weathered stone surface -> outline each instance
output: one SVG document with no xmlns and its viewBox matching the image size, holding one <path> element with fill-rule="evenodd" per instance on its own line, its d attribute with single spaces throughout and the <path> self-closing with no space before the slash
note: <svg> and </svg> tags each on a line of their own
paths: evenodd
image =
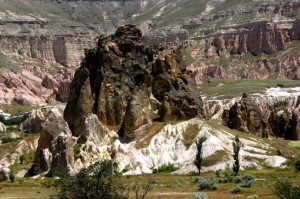
<svg viewBox="0 0 300 199">
<path fill-rule="evenodd" d="M 36 109 L 38 110 L 33 110 L 30 116 L 25 121 L 21 123 L 20 128 L 21 130 L 26 131 L 30 133 L 35 133 L 40 131 L 42 127 L 42 122 L 46 121 L 45 120 L 45 118 L 44 114 L 41 109 Z"/>
<path fill-rule="evenodd" d="M 56 35 L 47 36 L 43 35 L 28 36 L 18 35 L 1 35 L 0 40 L 0 44 L 1 50 L 5 53 L 10 54 L 15 53 L 21 55 L 24 59 L 33 58 L 37 59 L 46 64 L 53 64 L 58 63 L 64 66 L 69 67 L 77 67 L 80 63 L 84 55 L 84 49 L 89 48 L 93 46 L 93 40 L 88 37 L 83 38 L 75 35 L 54 36 Z"/>
<path fill-rule="evenodd" d="M 0 132 L 6 132 L 6 127 L 1 121 L 0 124 Z"/>
<path fill-rule="evenodd" d="M 40 137 L 38 142 L 38 146 L 36 152 L 34 162 L 31 168 L 28 172 L 31 175 L 36 175 L 40 173 L 47 172 L 47 175 L 51 176 L 60 175 L 68 175 L 73 173 L 74 159 L 73 145 L 72 134 L 69 129 L 68 125 L 64 120 L 61 114 L 56 111 L 52 111 L 50 110 L 45 117 L 47 119 L 42 123 Z"/>
<path fill-rule="evenodd" d="M 297 107 L 293 107 L 288 104 L 288 102 L 281 101 L 270 104 L 260 104 L 260 106 L 249 96 L 246 94 L 244 94 L 241 100 L 237 102 L 227 110 L 223 110 L 222 120 L 223 124 L 224 124 L 230 128 L 238 130 L 244 132 L 251 133 L 263 137 L 281 137 L 287 139 L 298 140 L 300 137 L 300 125 L 299 123 L 300 119 L 298 113 Z"/>
<path fill-rule="evenodd" d="M 7 181 L 9 178 L 10 172 L 11 172 L 9 168 L 1 168 L 0 171 L 0 182 Z"/>
<path fill-rule="evenodd" d="M 195 81 L 190 77 L 191 73 L 185 69 L 179 49 L 173 48 L 164 50 L 145 46 L 140 42 L 141 32 L 131 25 L 118 28 L 115 35 L 107 37 L 101 36 L 98 41 L 98 48 L 86 51 L 86 56 L 81 66 L 76 72 L 70 90 L 70 97 L 67 106 L 65 110 L 64 117 L 69 124 L 70 128 L 75 136 L 80 136 L 83 130 L 84 121 L 88 114 L 93 113 L 97 115 L 100 121 L 107 125 L 120 126 L 119 134 L 130 140 L 135 138 L 141 130 L 144 130 L 149 127 L 154 119 L 166 120 L 167 118 L 178 119 L 186 119 L 198 116 L 203 116 L 202 103 L 199 93 L 193 91 L 195 88 Z M 175 108 L 172 106 L 178 103 Z M 168 104 L 173 104 L 170 108 Z M 165 110 L 170 110 L 167 114 Z"/>
</svg>

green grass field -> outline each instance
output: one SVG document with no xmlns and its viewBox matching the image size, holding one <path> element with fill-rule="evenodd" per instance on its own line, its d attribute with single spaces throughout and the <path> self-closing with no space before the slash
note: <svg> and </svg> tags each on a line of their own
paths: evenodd
<svg viewBox="0 0 300 199">
<path fill-rule="evenodd" d="M 243 175 L 247 173 L 252 174 L 256 179 L 256 181 L 252 187 L 248 188 L 242 188 L 241 192 L 237 194 L 230 193 L 230 189 L 238 185 L 235 183 L 218 183 L 218 188 L 214 191 L 203 191 L 212 199 L 220 199 L 241 198 L 243 199 L 252 197 L 256 195 L 258 198 L 267 199 L 272 199 L 277 198 L 274 192 L 274 188 L 273 186 L 274 180 L 280 177 L 286 177 L 290 178 L 294 186 L 300 184 L 300 172 L 296 173 L 293 169 L 264 169 L 266 170 L 254 171 L 256 170 L 241 171 L 239 175 Z M 128 185 L 136 182 L 145 183 L 151 182 L 153 187 L 147 196 L 147 198 L 160 199 L 187 199 L 191 198 L 192 193 L 199 192 L 197 188 L 197 183 L 194 181 L 195 175 L 173 175 L 166 173 L 160 173 L 156 174 L 146 174 L 134 176 L 125 176 L 115 179 L 123 184 Z M 17 178 L 14 183 L 8 182 L 4 182 L 0 183 L 0 198 L 46 198 L 55 191 L 53 188 L 47 188 L 43 185 L 47 185 L 48 178 L 42 179 L 35 179 L 27 178 L 23 179 Z M 214 171 L 201 174 L 201 177 L 209 178 L 214 175 Z M 226 173 L 232 172 L 230 171 L 222 171 L 220 173 L 222 178 Z"/>
<path fill-rule="evenodd" d="M 300 81 L 298 80 L 287 80 L 289 79 L 283 80 L 272 79 L 266 80 L 227 80 L 209 79 L 209 83 L 204 83 L 198 86 L 200 92 L 205 95 L 209 98 L 213 97 L 217 97 L 217 99 L 229 99 L 240 96 L 244 93 L 252 94 L 255 93 L 260 93 L 264 92 L 267 88 L 280 86 L 287 87 L 295 87 L 300 86 Z"/>
</svg>

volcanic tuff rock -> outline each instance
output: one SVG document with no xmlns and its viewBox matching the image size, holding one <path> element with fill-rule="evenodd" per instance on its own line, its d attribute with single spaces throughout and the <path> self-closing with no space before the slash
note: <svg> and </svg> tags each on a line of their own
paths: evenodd
<svg viewBox="0 0 300 199">
<path fill-rule="evenodd" d="M 151 126 L 153 120 L 163 120 L 163 121 L 192 118 L 196 116 L 203 117 L 202 102 L 199 92 L 192 92 L 195 88 L 195 82 L 191 76 L 191 72 L 187 71 L 182 61 L 180 50 L 173 48 L 167 49 L 144 46 L 140 41 L 142 34 L 140 30 L 131 25 L 127 25 L 119 28 L 114 35 L 106 37 L 100 35 L 97 48 L 86 51 L 86 56 L 79 69 L 77 69 L 71 86 L 69 99 L 64 114 L 64 118 L 69 124 L 70 128 L 75 136 L 81 135 L 84 126 L 83 121 L 90 113 L 96 114 L 101 122 L 107 125 L 120 127 L 119 132 L 127 141 L 136 138 L 140 132 Z"/>
<path fill-rule="evenodd" d="M 264 104 L 260 104 L 256 103 L 254 99 L 246 94 L 244 94 L 240 101 L 236 102 L 229 110 L 224 110 L 222 117 L 223 123 L 230 128 L 238 130 L 243 132 L 252 133 L 262 137 L 282 137 L 286 139 L 290 139 L 297 140 L 300 138 L 300 126 L 299 107 L 291 107 L 288 102 L 284 101 L 279 101 L 271 105 Z M 297 101 L 297 106 L 300 104 Z"/>
<path fill-rule="evenodd" d="M 36 111 L 40 114 L 38 122 L 34 121 L 39 117 L 33 118 L 38 114 L 34 113 L 32 114 L 25 124 L 31 123 L 31 128 L 33 128 L 34 123 L 42 122 L 38 126 L 36 126 L 40 128 L 40 136 L 33 164 L 28 173 L 30 175 L 36 175 L 45 172 L 50 176 L 57 175 L 65 175 L 73 173 L 74 158 L 72 134 L 69 129 L 68 125 L 64 120 L 61 111 L 57 108 L 48 108 L 43 111 Z"/>
</svg>

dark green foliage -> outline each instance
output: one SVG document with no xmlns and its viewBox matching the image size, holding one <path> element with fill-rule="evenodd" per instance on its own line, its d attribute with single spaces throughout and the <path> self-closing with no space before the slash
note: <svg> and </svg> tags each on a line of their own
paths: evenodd
<svg viewBox="0 0 300 199">
<path fill-rule="evenodd" d="M 151 168 L 153 169 L 153 173 L 160 173 L 169 172 L 167 173 L 172 172 L 178 170 L 178 166 L 177 168 L 174 164 L 168 163 L 167 165 L 163 164 L 165 165 L 160 166 L 157 168 Z"/>
<path fill-rule="evenodd" d="M 290 179 L 286 178 L 280 178 L 276 180 L 274 185 L 275 189 L 275 192 L 277 196 L 281 199 L 299 199 L 300 197 L 300 186 L 297 187 L 293 187 L 291 183 Z"/>
<path fill-rule="evenodd" d="M 300 160 L 297 160 L 295 164 L 295 167 L 297 171 L 300 171 Z"/>
<path fill-rule="evenodd" d="M 1 141 L 3 144 L 13 142 L 15 142 L 21 139 L 22 138 L 15 138 L 7 137 L 3 137 L 2 136 Z"/>
<path fill-rule="evenodd" d="M 238 186 L 233 188 L 229 191 L 232 193 L 240 193 L 241 192 L 241 188 Z"/>
<path fill-rule="evenodd" d="M 197 153 L 195 158 L 194 163 L 198 170 L 198 174 L 200 175 L 202 164 L 202 151 L 203 143 L 205 142 L 207 138 L 203 136 L 204 137 L 199 137 L 196 141 Z"/>
<path fill-rule="evenodd" d="M 80 199 L 78 198 L 87 199 L 124 199 L 128 196 L 122 194 L 125 188 L 120 185 L 115 184 L 112 177 L 116 172 L 116 165 L 110 161 L 102 161 L 96 163 L 85 169 L 82 169 L 77 175 L 66 178 L 62 178 L 56 181 L 53 185 L 60 191 L 51 197 L 53 198 L 60 199 Z"/>
<path fill-rule="evenodd" d="M 73 146 L 74 154 L 74 158 L 75 160 L 79 158 L 80 158 L 81 144 L 77 144 Z"/>
<path fill-rule="evenodd" d="M 234 161 L 232 169 L 237 176 L 240 168 L 239 157 L 239 152 L 242 145 L 242 143 L 240 141 L 238 136 L 236 135 L 235 139 L 233 143 L 233 153 L 234 153 L 233 155 Z"/>
</svg>

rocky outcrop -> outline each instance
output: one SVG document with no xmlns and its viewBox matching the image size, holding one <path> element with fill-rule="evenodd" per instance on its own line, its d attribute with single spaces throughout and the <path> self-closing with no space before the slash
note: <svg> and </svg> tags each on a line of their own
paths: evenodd
<svg viewBox="0 0 300 199">
<path fill-rule="evenodd" d="M 243 132 L 255 134 L 262 137 L 281 137 L 287 139 L 298 140 L 300 135 L 300 126 L 299 124 L 300 118 L 298 114 L 299 110 L 299 103 L 295 104 L 295 106 L 291 105 L 288 101 L 278 101 L 274 100 L 274 103 L 259 103 L 251 97 L 246 94 L 244 94 L 242 98 L 233 105 L 226 110 L 223 109 L 222 120 L 223 124 L 224 124 L 230 128 L 238 130 Z"/>
<path fill-rule="evenodd" d="M 65 175 L 69 175 L 73 173 L 74 159 L 73 145 L 72 134 L 69 129 L 68 125 L 64 120 L 60 112 L 56 109 L 51 109 L 46 112 L 45 119 L 41 126 L 40 132 L 40 136 L 33 164 L 31 168 L 28 172 L 29 175 L 35 175 L 46 172 L 48 176 Z"/>
<path fill-rule="evenodd" d="M 226 122 L 228 127 L 234 129 L 244 132 L 256 134 L 262 137 L 270 137 L 270 130 L 267 122 L 263 116 L 263 115 L 259 106 L 246 94 L 244 94 L 241 100 L 233 105 L 230 109 L 228 114 L 228 118 L 225 119 Z"/>
<path fill-rule="evenodd" d="M 64 117 L 68 123 L 74 135 L 79 136 L 82 134 L 84 126 L 83 120 L 91 113 L 96 114 L 101 122 L 107 125 L 120 126 L 119 133 L 127 140 L 131 140 L 137 137 L 139 133 L 149 127 L 154 119 L 164 121 L 182 119 L 186 119 L 198 116 L 203 116 L 202 101 L 198 92 L 193 92 L 195 88 L 195 83 L 190 73 L 183 64 L 179 49 L 174 48 L 166 49 L 159 49 L 145 46 L 140 42 L 141 36 L 141 31 L 131 25 L 127 25 L 118 29 L 115 35 L 107 37 L 102 36 L 98 39 L 98 48 L 87 51 L 81 66 L 76 72 L 71 86 L 69 99 L 64 113 Z"/>
</svg>

